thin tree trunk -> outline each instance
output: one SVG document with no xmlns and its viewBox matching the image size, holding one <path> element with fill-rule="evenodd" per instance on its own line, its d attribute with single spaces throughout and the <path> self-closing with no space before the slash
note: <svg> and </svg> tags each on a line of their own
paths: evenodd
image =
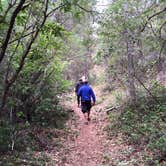
<svg viewBox="0 0 166 166">
<path fill-rule="evenodd" d="M 44 13 L 44 16 L 40 26 L 37 28 L 35 33 L 33 37 L 33 34 L 32 36 L 29 43 L 28 43 L 26 48 L 23 53 L 22 58 L 20 62 L 19 66 L 15 73 L 10 80 L 6 82 L 6 84 L 2 99 L 1 108 L 0 106 L 1 111 L 2 111 L 6 103 L 7 96 L 10 88 L 16 80 L 18 76 L 24 65 L 25 61 L 26 58 L 30 50 L 32 45 L 37 37 L 39 32 L 43 26 L 47 18 L 46 11 L 47 13 L 48 5 L 48 0 L 46 0 L 46 5 Z"/>
<path fill-rule="evenodd" d="M 134 44 L 132 40 L 132 39 L 129 38 L 127 42 L 127 49 L 128 65 L 128 76 L 129 86 L 128 84 L 130 99 L 132 104 L 135 105 L 136 103 L 136 91 L 134 81 L 135 70 L 134 69 Z"/>
<path fill-rule="evenodd" d="M 8 43 L 10 39 L 11 34 L 14 26 L 15 20 L 18 14 L 21 10 L 23 5 L 25 2 L 25 0 L 20 0 L 19 4 L 18 5 L 14 11 L 11 17 L 11 18 L 8 30 L 5 37 L 4 42 L 3 42 L 1 47 L 0 50 L 0 63 L 1 63 L 5 55 L 6 49 L 7 49 Z"/>
<path fill-rule="evenodd" d="M 156 97 L 157 96 L 154 96 L 151 92 L 143 83 L 136 75 L 134 76 L 137 80 L 144 88 L 149 94 L 152 98 L 157 104 L 161 104 L 160 103 Z"/>
<path fill-rule="evenodd" d="M 43 12 L 43 17 L 41 21 L 41 24 L 37 27 L 35 31 L 33 31 L 32 35 L 29 42 L 28 42 L 26 47 L 22 55 L 21 62 L 20 60 L 19 66 L 16 71 L 12 76 L 10 79 L 11 80 L 6 80 L 5 84 L 5 88 L 3 94 L 1 103 L 0 108 L 0 114 L 2 110 L 3 110 L 6 103 L 7 97 L 8 97 L 8 93 L 11 87 L 17 79 L 19 75 L 19 74 L 23 68 L 25 61 L 26 58 L 28 54 L 31 49 L 31 47 L 37 37 L 45 22 L 48 17 L 54 12 L 62 7 L 66 5 L 67 4 L 63 4 L 55 8 L 51 11 L 48 13 L 47 14 L 49 0 L 45 0 L 43 4 L 45 7 L 44 11 Z M 6 41 L 2 44 L 0 52 L 0 64 L 3 59 L 4 58 L 7 47 L 7 46 L 9 43 L 9 41 L 11 34 L 15 21 L 15 19 L 17 15 L 22 8 L 23 4 L 24 4 L 25 0 L 20 0 L 20 1 L 19 5 L 16 8 L 13 14 L 15 16 L 12 16 L 11 20 L 7 34 L 7 35 L 4 41 Z M 19 6 L 19 11 L 17 9 Z M 21 5 L 22 3 L 22 6 Z M 38 26 L 38 23 L 37 24 Z"/>
</svg>

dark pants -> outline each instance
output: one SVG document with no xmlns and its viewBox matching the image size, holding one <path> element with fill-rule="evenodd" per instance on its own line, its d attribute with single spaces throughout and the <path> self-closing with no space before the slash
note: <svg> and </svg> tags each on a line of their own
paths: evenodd
<svg viewBox="0 0 166 166">
<path fill-rule="evenodd" d="M 80 98 L 77 94 L 77 103 L 78 105 L 80 100 L 78 99 Z"/>
<path fill-rule="evenodd" d="M 91 105 L 91 101 L 81 101 L 81 106 L 83 114 L 84 113 L 90 112 L 90 110 L 92 106 Z"/>
</svg>

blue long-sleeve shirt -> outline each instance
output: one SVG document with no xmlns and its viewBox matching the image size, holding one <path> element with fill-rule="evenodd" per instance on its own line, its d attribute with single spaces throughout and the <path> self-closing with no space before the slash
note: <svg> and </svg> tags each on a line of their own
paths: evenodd
<svg viewBox="0 0 166 166">
<path fill-rule="evenodd" d="M 95 101 L 96 103 L 96 98 L 92 88 L 87 84 L 85 84 L 82 86 L 81 87 L 78 92 L 78 96 L 81 97 L 81 101 L 91 101 L 92 98 L 94 103 Z"/>
</svg>

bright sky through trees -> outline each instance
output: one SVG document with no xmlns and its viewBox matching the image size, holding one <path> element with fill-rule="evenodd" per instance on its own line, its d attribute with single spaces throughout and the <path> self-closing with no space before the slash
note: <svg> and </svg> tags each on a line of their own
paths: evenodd
<svg viewBox="0 0 166 166">
<path fill-rule="evenodd" d="M 97 10 L 100 12 L 104 10 L 107 6 L 107 5 L 111 3 L 111 0 L 98 0 L 96 6 Z"/>
</svg>

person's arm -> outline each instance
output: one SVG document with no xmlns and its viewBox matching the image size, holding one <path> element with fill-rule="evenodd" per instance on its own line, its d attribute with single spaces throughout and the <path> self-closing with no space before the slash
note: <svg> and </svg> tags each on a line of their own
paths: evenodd
<svg viewBox="0 0 166 166">
<path fill-rule="evenodd" d="M 77 97 L 78 108 L 80 106 L 80 102 L 81 94 L 81 90 L 79 88 L 78 92 Z"/>
<path fill-rule="evenodd" d="M 91 96 L 93 100 L 93 105 L 94 105 L 96 101 L 96 97 L 92 88 L 91 87 L 90 93 L 91 91 Z"/>
<path fill-rule="evenodd" d="M 75 92 L 77 95 L 78 89 L 78 84 L 76 84 L 75 87 Z"/>
</svg>

